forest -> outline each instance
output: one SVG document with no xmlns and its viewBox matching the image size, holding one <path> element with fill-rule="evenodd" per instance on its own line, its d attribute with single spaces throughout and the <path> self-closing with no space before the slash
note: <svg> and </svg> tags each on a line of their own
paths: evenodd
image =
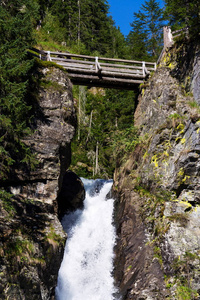
<svg viewBox="0 0 200 300">
<path fill-rule="evenodd" d="M 199 0 L 164 0 L 165 5 L 163 9 L 156 0 L 145 0 L 138 13 L 133 13 L 130 33 L 125 37 L 115 25 L 114 21 L 109 14 L 109 1 L 97 0 L 4 0 L 0 4 L 0 102 L 0 180 L 7 180 L 10 170 L 17 164 L 22 163 L 28 168 L 33 168 L 37 163 L 31 150 L 23 142 L 23 138 L 34 130 L 34 119 L 32 113 L 32 108 L 35 96 L 33 92 L 35 84 L 33 73 L 38 64 L 37 60 L 30 56 L 28 51 L 33 47 L 46 50 L 68 51 L 74 53 L 119 58 L 152 61 L 156 61 L 163 47 L 162 29 L 164 25 L 170 25 L 174 31 L 181 28 L 187 28 L 189 39 L 199 39 L 198 29 L 200 24 L 200 5 Z M 77 133 L 72 146 L 73 157 L 71 167 L 79 176 L 90 177 L 99 177 L 110 178 L 118 162 L 124 153 L 131 151 L 137 143 L 137 129 L 133 125 L 133 117 L 135 105 L 139 91 L 125 91 L 80 87 L 73 87 L 74 98 L 76 99 L 78 116 Z"/>
</svg>

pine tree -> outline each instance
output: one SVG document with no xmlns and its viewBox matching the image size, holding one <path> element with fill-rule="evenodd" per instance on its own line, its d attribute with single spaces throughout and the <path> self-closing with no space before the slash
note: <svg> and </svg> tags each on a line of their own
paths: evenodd
<svg viewBox="0 0 200 300">
<path fill-rule="evenodd" d="M 28 59 L 27 49 L 33 44 L 33 37 L 32 33 L 33 27 L 33 20 L 36 19 L 38 7 L 35 2 L 31 2 L 28 0 L 21 1 L 17 0 L 8 0 L 0 4 L 0 68 L 1 72 L 0 77 L 0 157 L 1 164 L 0 169 L 1 170 L 0 177 L 6 177 L 7 172 L 9 172 L 9 166 L 18 158 L 24 159 L 29 150 L 25 149 L 25 145 L 20 140 L 23 135 L 27 133 L 28 127 L 29 106 L 28 105 L 25 98 L 28 86 L 28 75 L 33 64 L 33 61 Z"/>
<path fill-rule="evenodd" d="M 117 29 L 111 19 L 111 42 L 109 46 L 110 49 L 109 50 L 107 53 L 108 57 L 123 58 L 125 59 L 129 57 L 129 52 L 128 54 L 129 49 L 127 45 L 127 43 L 124 36 L 121 32 L 119 26 Z"/>
<path fill-rule="evenodd" d="M 174 30 L 186 27 L 188 27 L 190 34 L 198 38 L 199 38 L 200 15 L 200 4 L 199 0 L 182 0 L 184 1 L 176 0 L 165 0 L 166 5 L 165 16 L 166 19 L 169 20 L 169 24 L 171 25 Z"/>
<path fill-rule="evenodd" d="M 162 41 L 162 39 L 163 15 L 162 9 L 159 7 L 159 3 L 155 0 L 149 0 L 145 1 L 138 13 L 134 13 L 134 20 L 131 25 L 132 29 L 128 37 L 128 42 L 131 47 L 134 56 L 135 53 L 138 59 L 147 55 L 155 59 L 159 55 Z"/>
<path fill-rule="evenodd" d="M 130 48 L 130 55 L 132 59 L 140 60 L 148 58 L 147 44 L 148 38 L 147 30 L 145 28 L 144 30 L 143 22 L 141 22 L 143 16 L 141 13 L 140 18 L 141 19 L 136 19 L 136 15 L 135 17 L 135 21 L 131 24 L 132 28 L 132 29 L 127 37 L 127 42 Z"/>
<path fill-rule="evenodd" d="M 101 0 L 92 1 L 90 0 L 49 0 L 46 6 L 46 11 L 44 14 L 43 26 L 46 36 L 48 35 L 54 40 L 59 42 L 62 40 L 66 42 L 71 47 L 73 43 L 79 46 L 84 45 L 89 53 L 95 52 L 99 52 L 100 54 L 104 54 L 108 52 L 112 44 L 112 33 L 113 21 L 108 15 L 108 7 L 107 1 Z M 38 0 L 42 6 L 43 0 Z"/>
</svg>

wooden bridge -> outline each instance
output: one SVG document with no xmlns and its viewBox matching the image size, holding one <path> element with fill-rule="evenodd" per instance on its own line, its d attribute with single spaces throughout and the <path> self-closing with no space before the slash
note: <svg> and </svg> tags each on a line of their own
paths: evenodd
<svg viewBox="0 0 200 300">
<path fill-rule="evenodd" d="M 156 63 L 149 62 L 119 59 L 99 57 L 80 55 L 69 53 L 56 52 L 48 51 L 41 51 L 34 49 L 34 51 L 38 53 L 37 55 L 40 59 L 53 62 L 61 66 L 66 69 L 73 84 L 78 85 L 102 87 L 109 88 L 126 89 L 133 90 L 147 78 L 151 71 L 156 71 Z"/>
</svg>

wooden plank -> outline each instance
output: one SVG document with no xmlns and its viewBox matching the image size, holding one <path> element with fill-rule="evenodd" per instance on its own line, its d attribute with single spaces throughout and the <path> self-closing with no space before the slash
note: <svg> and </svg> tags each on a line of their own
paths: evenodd
<svg viewBox="0 0 200 300">
<path fill-rule="evenodd" d="M 85 74 L 89 75 L 100 76 L 112 76 L 114 78 L 146 78 L 140 73 L 141 74 L 133 73 L 123 73 L 117 72 L 119 73 L 113 72 L 103 71 L 103 70 L 99 73 L 96 72 L 96 70 L 77 69 L 70 69 L 66 68 L 68 72 L 68 74 L 80 74 L 85 75 Z"/>
<path fill-rule="evenodd" d="M 172 35 L 176 34 L 176 33 L 184 32 L 188 30 L 188 28 L 187 27 L 184 27 L 184 28 L 178 30 L 176 30 L 172 32 Z M 173 37 L 175 37 L 173 36 Z"/>
<path fill-rule="evenodd" d="M 58 64 L 62 66 L 67 69 L 69 69 L 73 68 L 78 70 L 79 69 L 95 69 L 95 65 L 89 65 L 79 64 L 75 64 L 65 63 L 59 62 Z"/>
<path fill-rule="evenodd" d="M 149 71 L 155 71 L 155 69 L 153 68 L 147 67 L 146 69 Z"/>
<path fill-rule="evenodd" d="M 128 73 L 117 73 L 105 71 L 101 71 L 101 74 L 107 76 L 113 76 L 114 78 L 119 77 L 124 78 L 122 77 L 127 78 L 146 78 L 141 74 L 136 74 L 138 73 L 133 74 L 132 72 L 132 74 Z"/>
<path fill-rule="evenodd" d="M 78 60 L 64 59 L 52 58 L 52 62 L 53 61 L 61 65 L 65 65 L 74 66 L 75 68 L 76 64 L 78 68 L 79 67 L 80 63 L 84 65 L 88 65 L 96 67 L 95 66 L 95 62 L 83 61 Z M 123 68 L 131 71 L 132 70 L 141 70 L 144 68 L 137 66 L 123 65 L 113 64 L 101 63 L 100 66 L 114 67 L 112 68 L 114 69 Z M 108 68 L 103 68 L 106 69 Z"/>
<path fill-rule="evenodd" d="M 71 66 L 79 68 L 80 65 L 82 68 L 84 64 L 87 69 L 87 65 L 89 65 L 91 67 L 95 67 L 95 63 L 92 64 L 92 62 L 76 60 L 61 60 L 57 61 L 57 59 L 53 59 L 51 60 L 57 63 L 57 64 L 64 65 L 71 67 Z M 123 70 L 135 71 L 140 70 L 140 71 L 144 69 L 141 67 L 132 66 L 126 65 L 119 65 L 107 64 L 103 63 L 99 65 L 102 67 L 106 66 L 109 68 L 103 68 L 105 69 L 109 69 L 110 66 L 111 68 L 112 66 L 113 70 L 123 68 Z"/>
<path fill-rule="evenodd" d="M 58 52 L 50 51 L 50 55 L 56 55 L 63 56 L 72 57 L 83 58 L 96 60 L 94 59 L 97 57 L 93 56 L 81 55 L 69 53 Z M 98 57 L 98 60 L 109 61 L 118 62 L 135 63 L 141 64 L 141 61 L 130 60 L 120 59 L 110 58 Z M 152 62 L 145 62 L 145 64 L 154 65 L 154 63 Z M 48 54 L 48 51 L 43 51 L 47 54 Z"/>
<path fill-rule="evenodd" d="M 57 62 L 59 64 L 61 62 L 65 62 L 70 64 L 71 63 L 78 63 L 87 64 L 85 65 L 90 64 L 90 65 L 93 64 L 95 65 L 95 61 L 86 61 L 82 60 L 68 59 L 59 58 L 55 57 L 51 57 L 52 61 Z"/>
<path fill-rule="evenodd" d="M 62 66 L 66 69 L 70 71 L 84 72 L 86 70 L 91 70 L 95 68 L 95 66 L 93 65 L 75 64 L 73 64 L 60 62 L 58 64 Z M 133 75 L 138 74 L 138 75 L 142 74 L 142 70 L 132 69 L 126 69 L 108 68 L 104 68 L 106 67 L 102 68 L 102 71 L 109 71 L 114 73 L 112 74 L 116 74 L 121 73 Z"/>
<path fill-rule="evenodd" d="M 101 66 L 115 67 L 118 68 L 119 67 L 120 68 L 124 68 L 137 69 L 141 69 L 142 70 L 143 69 L 142 66 L 138 66 L 128 65 L 123 64 L 125 65 L 118 64 L 114 64 L 104 63 L 100 63 Z"/>
<path fill-rule="evenodd" d="M 60 62 L 64 62 L 69 63 L 69 64 L 73 62 L 73 63 L 77 63 L 90 64 L 91 66 L 91 63 L 95 64 L 95 61 L 86 61 L 80 60 L 68 59 L 53 57 L 51 57 L 52 61 L 57 62 L 59 64 Z M 143 70 L 142 66 L 138 66 L 128 65 L 122 64 L 124 65 L 118 64 L 102 63 L 99 64 L 102 66 L 106 66 L 110 67 L 108 66 L 119 68 L 117 67 L 122 68 L 139 69 Z"/>
<path fill-rule="evenodd" d="M 89 75 L 75 74 L 69 74 L 70 78 L 73 79 L 79 79 L 86 80 L 100 81 L 107 81 L 115 83 L 126 83 L 139 84 L 145 82 L 142 80 L 126 79 L 118 78 L 106 77 L 98 78 L 98 76 Z"/>
<path fill-rule="evenodd" d="M 71 68 L 71 67 L 84 68 L 95 68 L 95 64 L 91 64 L 91 62 L 87 62 L 75 60 L 61 60 L 57 61 L 57 59 L 51 61 L 53 61 L 57 63 L 57 64 Z M 123 72 L 132 72 L 134 73 L 138 71 L 140 72 L 144 69 L 142 67 L 138 67 L 125 65 L 120 65 L 120 67 L 119 69 L 118 67 L 119 65 L 107 64 L 103 64 L 99 65 L 103 67 L 103 68 L 101 69 L 115 71 L 116 69 L 116 72 L 122 71 Z M 155 70 L 152 68 L 147 68 L 150 70 Z M 102 66 L 111 66 L 109 67 L 104 67 Z M 79 63 L 81 62 L 81 64 Z M 73 62 L 75 63 L 72 63 Z M 111 67 L 113 68 L 110 68 Z M 123 68 L 125 69 L 122 69 Z"/>
<path fill-rule="evenodd" d="M 121 69 L 116 68 L 106 67 L 102 67 L 102 70 L 106 71 L 117 72 L 117 73 L 120 72 L 125 73 L 136 74 L 140 74 L 144 73 L 142 71 L 142 69 L 125 69 L 119 68 Z"/>
<path fill-rule="evenodd" d="M 118 69 L 107 68 L 103 67 L 100 73 L 103 71 L 112 73 L 112 74 L 117 76 L 118 73 L 129 74 L 133 76 L 134 75 L 140 75 L 144 73 L 140 70 L 134 70 Z M 91 71 L 96 72 L 96 69 L 87 67 L 83 65 L 84 66 L 78 65 L 79 66 L 75 65 L 73 67 L 72 63 L 71 65 L 66 64 L 61 64 L 66 70 L 71 71 L 82 73 L 80 72 L 86 72 L 90 73 L 93 72 Z"/>
<path fill-rule="evenodd" d="M 140 83 L 121 83 L 117 82 L 115 83 L 107 81 L 97 81 L 93 82 L 92 80 L 88 81 L 89 80 L 85 81 L 80 79 L 80 80 L 71 79 L 72 84 L 77 85 L 85 86 L 90 87 L 98 87 L 114 89 L 123 90 L 137 90 L 139 86 Z"/>
<path fill-rule="evenodd" d="M 76 63 L 78 68 L 79 67 L 78 64 L 80 63 L 86 65 L 90 65 L 90 67 L 94 66 L 95 68 L 95 62 L 85 61 L 79 60 L 67 59 L 51 57 L 52 61 L 53 61 L 63 66 L 64 65 L 63 63 L 65 62 L 67 66 L 68 63 L 71 67 L 71 63 L 74 63 L 74 68 Z M 116 64 L 103 63 L 99 64 L 102 66 L 106 66 L 116 68 L 124 68 L 136 70 L 143 70 L 143 67 L 138 66 L 134 66 L 126 65 Z M 153 68 L 146 66 L 146 69 L 149 71 L 154 71 L 155 69 L 155 67 Z"/>
</svg>

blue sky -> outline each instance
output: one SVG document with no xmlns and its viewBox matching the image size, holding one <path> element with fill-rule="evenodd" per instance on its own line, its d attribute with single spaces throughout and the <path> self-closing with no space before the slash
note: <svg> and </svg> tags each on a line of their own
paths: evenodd
<svg viewBox="0 0 200 300">
<path fill-rule="evenodd" d="M 126 36 L 130 32 L 131 28 L 130 23 L 134 22 L 133 21 L 133 13 L 138 11 L 141 7 L 145 0 L 108 0 L 108 2 L 110 6 L 110 14 L 112 15 L 114 22 L 115 20 L 116 27 L 120 27 L 122 33 Z M 163 2 L 162 0 L 158 0 L 161 4 L 161 6 L 163 6 Z"/>
</svg>

